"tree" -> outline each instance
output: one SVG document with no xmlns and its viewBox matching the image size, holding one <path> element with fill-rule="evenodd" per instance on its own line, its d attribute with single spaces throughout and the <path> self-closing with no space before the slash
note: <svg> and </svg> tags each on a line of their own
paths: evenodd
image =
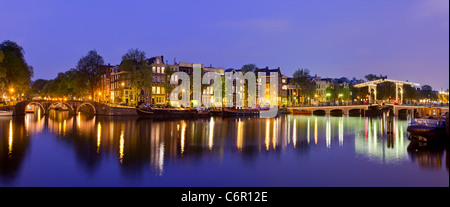
<svg viewBox="0 0 450 207">
<path fill-rule="evenodd" d="M 418 93 L 418 97 L 421 99 L 424 99 L 437 100 L 438 98 L 437 94 L 433 91 L 431 86 L 427 85 L 423 85 Z"/>
<path fill-rule="evenodd" d="M 163 87 L 165 88 L 166 98 L 166 104 L 167 102 L 170 106 L 170 95 L 171 91 L 176 87 L 172 84 L 170 84 L 170 79 L 173 74 L 174 73 L 175 73 L 174 69 L 168 65 L 167 65 L 165 69 L 165 79 L 164 83 L 165 83 Z"/>
<path fill-rule="evenodd" d="M 326 88 L 326 91 L 327 101 L 335 101 L 339 98 L 339 94 L 342 88 L 339 83 L 333 82 Z"/>
<path fill-rule="evenodd" d="M 255 64 L 245 64 L 247 65 L 243 65 L 241 68 L 241 70 L 243 73 L 244 74 L 247 72 L 254 72 L 256 69 L 257 68 Z"/>
<path fill-rule="evenodd" d="M 378 76 L 374 74 L 369 74 L 364 77 L 369 81 L 372 81 L 380 79 L 385 79 L 388 77 L 386 76 L 381 76 L 383 75 Z"/>
<path fill-rule="evenodd" d="M 101 81 L 101 77 L 102 73 L 99 69 L 99 65 L 103 65 L 104 61 L 103 57 L 98 54 L 96 50 L 92 50 L 87 53 L 87 55 L 80 58 L 77 64 L 76 69 L 80 79 L 83 80 L 79 86 L 82 91 L 87 91 L 87 93 L 94 97 L 95 90 L 99 85 Z"/>
<path fill-rule="evenodd" d="M 395 99 L 395 92 L 396 86 L 395 88 L 395 83 L 389 82 L 385 82 L 377 85 L 377 94 L 376 92 L 377 97 L 375 97 L 379 100 L 384 100 L 388 99 L 391 100 Z"/>
<path fill-rule="evenodd" d="M 42 79 L 38 79 L 32 83 L 31 86 L 33 96 L 43 96 L 44 94 L 44 90 L 43 92 L 44 87 L 48 84 L 49 80 Z"/>
<path fill-rule="evenodd" d="M 339 92 L 340 100 L 343 101 L 348 101 L 352 100 L 352 86 L 351 86 L 347 84 L 346 84 L 342 87 L 340 87 Z"/>
<path fill-rule="evenodd" d="M 30 90 L 31 80 L 33 76 L 33 68 L 26 63 L 24 56 L 24 52 L 23 48 L 16 43 L 10 40 L 6 40 L 0 44 L 0 94 L 4 94 L 7 90 L 12 89 L 14 93 L 18 94 L 22 94 L 26 93 Z"/>
<path fill-rule="evenodd" d="M 149 66 L 148 61 L 144 52 L 137 49 L 130 49 L 126 54 L 122 56 L 121 69 L 127 72 L 130 86 L 133 88 L 133 91 L 137 91 L 137 99 L 146 103 L 151 103 L 152 74 L 152 70 L 150 64 Z"/>
<path fill-rule="evenodd" d="M 308 69 L 303 69 L 299 68 L 294 72 L 293 77 L 290 82 L 294 85 L 298 92 L 297 96 L 298 100 L 302 100 L 300 97 L 303 97 L 303 104 L 307 99 L 313 96 L 315 90 L 315 86 L 313 82 L 311 81 L 309 71 Z"/>
<path fill-rule="evenodd" d="M 416 99 L 417 99 L 418 95 L 418 93 L 417 89 L 408 84 L 404 85 L 403 86 L 403 99 L 406 101 L 412 101 Z"/>
<path fill-rule="evenodd" d="M 0 89 L 5 88 L 5 87 L 4 83 L 5 84 L 3 80 L 4 80 L 5 77 L 6 79 L 6 68 L 2 66 L 3 58 L 4 60 L 4 55 L 2 50 L 0 50 Z"/>
</svg>

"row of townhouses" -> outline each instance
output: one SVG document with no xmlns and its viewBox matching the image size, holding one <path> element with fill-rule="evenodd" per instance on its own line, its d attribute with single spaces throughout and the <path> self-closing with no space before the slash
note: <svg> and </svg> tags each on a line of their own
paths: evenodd
<svg viewBox="0 0 450 207">
<path fill-rule="evenodd" d="M 101 86 L 99 87 L 94 100 L 107 103 L 128 106 L 135 106 L 142 102 L 158 106 L 173 105 L 177 105 L 170 102 L 169 94 L 172 92 L 166 87 L 169 85 L 167 71 L 169 68 L 174 72 L 184 72 L 191 76 L 194 70 L 194 63 L 182 62 L 175 62 L 172 64 L 164 63 L 164 56 L 158 56 L 148 59 L 148 63 L 152 69 L 152 86 L 151 91 L 145 91 L 138 101 L 137 94 L 141 91 L 136 91 L 130 86 L 126 71 L 121 70 L 120 65 L 101 65 L 100 70 L 104 72 L 102 76 Z M 311 81 L 315 83 L 316 91 L 314 96 L 310 100 L 305 97 L 298 96 L 300 89 L 290 83 L 291 78 L 282 74 L 280 68 L 271 69 L 268 67 L 255 69 L 255 75 L 264 74 L 262 77 L 256 77 L 257 83 L 261 82 L 261 78 L 266 78 L 266 100 L 276 100 L 279 106 L 288 106 L 301 104 L 308 101 L 310 103 L 326 101 L 326 89 L 334 80 L 330 78 L 321 78 L 316 75 L 311 77 Z M 240 69 L 228 69 L 206 66 L 200 63 L 202 72 L 215 72 L 223 76 L 227 72 L 240 72 Z M 278 80 L 277 86 L 278 90 L 276 99 L 271 99 L 270 94 L 269 76 L 273 74 L 278 74 Z M 211 85 L 202 89 L 202 100 L 208 102 L 213 102 L 212 89 Z M 231 101 L 235 107 L 238 99 L 245 99 L 242 93 L 237 93 L 238 90 L 245 90 L 241 88 L 236 88 L 235 81 L 232 88 L 233 94 Z M 224 106 L 227 101 L 223 96 L 222 105 Z M 177 77 L 173 76 L 171 77 L 177 80 Z M 151 97 L 151 100 L 147 100 L 147 97 Z M 152 96 L 147 96 L 150 92 Z"/>
</svg>

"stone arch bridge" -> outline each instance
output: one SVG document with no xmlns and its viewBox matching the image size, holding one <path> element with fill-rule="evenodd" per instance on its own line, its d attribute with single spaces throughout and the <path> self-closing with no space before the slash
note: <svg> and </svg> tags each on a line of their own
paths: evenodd
<svg viewBox="0 0 450 207">
<path fill-rule="evenodd" d="M 133 108 L 127 107 L 112 107 L 106 104 L 96 102 L 80 101 L 62 101 L 40 100 L 27 100 L 16 103 L 14 106 L 1 107 L 8 110 L 13 111 L 13 115 L 26 115 L 26 107 L 29 105 L 33 105 L 41 108 L 42 114 L 47 115 L 52 106 L 58 105 L 63 105 L 67 107 L 70 115 L 76 115 L 80 111 L 81 107 L 85 106 L 90 108 L 93 114 L 98 115 L 135 115 L 137 111 Z"/>
</svg>

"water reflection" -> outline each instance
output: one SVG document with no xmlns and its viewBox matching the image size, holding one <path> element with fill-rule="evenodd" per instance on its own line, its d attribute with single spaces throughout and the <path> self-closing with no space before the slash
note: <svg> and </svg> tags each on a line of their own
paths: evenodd
<svg viewBox="0 0 450 207">
<path fill-rule="evenodd" d="M 164 176 L 167 163 L 188 162 L 207 157 L 223 160 L 226 153 L 237 153 L 244 158 L 254 159 L 259 154 L 292 151 L 308 154 L 311 148 L 319 150 L 342 149 L 355 152 L 357 156 L 377 163 L 388 164 L 411 159 L 422 167 L 432 168 L 441 167 L 446 153 L 446 167 L 448 171 L 448 152 L 443 149 L 437 153 L 420 150 L 410 150 L 406 129 L 409 120 L 393 120 L 393 130 L 391 136 L 389 121 L 385 116 L 379 118 L 359 117 L 305 116 L 289 115 L 263 119 L 255 118 L 227 118 L 215 117 L 193 120 L 179 120 L 161 121 L 131 117 L 116 117 L 94 116 L 82 113 L 72 116 L 65 112 L 59 112 L 51 110 L 49 116 L 44 116 L 39 113 L 29 114 L 23 117 L 5 118 L 0 119 L 0 180 L 12 180 L 18 174 L 34 134 L 48 133 L 54 136 L 58 143 L 63 143 L 74 151 L 79 162 L 86 171 L 91 172 L 98 171 L 103 160 L 115 160 L 126 177 L 138 177 L 146 172 L 148 166 L 155 176 Z"/>
</svg>

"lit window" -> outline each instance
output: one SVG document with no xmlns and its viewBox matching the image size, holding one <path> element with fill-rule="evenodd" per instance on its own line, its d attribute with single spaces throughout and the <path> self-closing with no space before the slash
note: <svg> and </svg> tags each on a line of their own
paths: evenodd
<svg viewBox="0 0 450 207">
<path fill-rule="evenodd" d="M 157 73 L 160 73 L 160 67 L 157 67 Z"/>
<path fill-rule="evenodd" d="M 161 73 L 164 73 L 165 69 L 165 67 L 161 67 Z"/>
<path fill-rule="evenodd" d="M 153 67 L 152 70 L 153 68 L 153 73 L 156 73 L 156 67 L 154 65 Z"/>
<path fill-rule="evenodd" d="M 156 90 L 156 88 L 154 87 L 152 87 L 152 94 L 155 94 Z"/>
<path fill-rule="evenodd" d="M 157 87 L 157 94 L 160 94 L 160 87 Z"/>
</svg>

